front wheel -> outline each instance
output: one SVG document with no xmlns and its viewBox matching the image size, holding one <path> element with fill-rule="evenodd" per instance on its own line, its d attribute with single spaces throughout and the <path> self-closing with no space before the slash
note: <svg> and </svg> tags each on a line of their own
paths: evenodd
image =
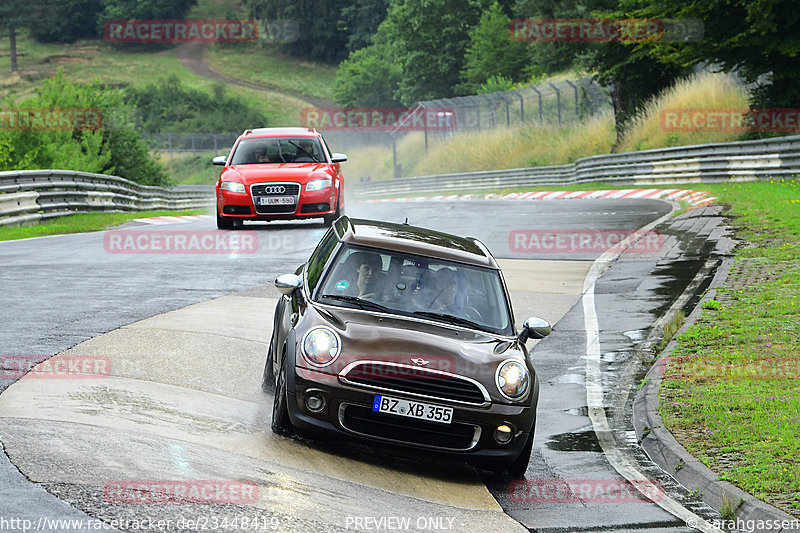
<svg viewBox="0 0 800 533">
<path fill-rule="evenodd" d="M 531 456 L 534 437 L 532 430 L 531 433 L 519 456 L 509 465 L 504 470 L 511 476 L 515 478 L 523 478 L 527 470 Z"/>
<path fill-rule="evenodd" d="M 337 196 L 337 206 L 335 212 L 329 215 L 324 215 L 324 225 L 329 226 L 337 219 L 343 214 L 343 210 L 341 208 L 341 204 Z"/>
<path fill-rule="evenodd" d="M 262 383 L 262 389 L 266 392 L 272 388 L 274 384 L 273 361 L 273 340 L 271 340 L 268 350 L 267 357 L 263 374 Z"/>
<path fill-rule="evenodd" d="M 221 230 L 229 230 L 233 229 L 234 225 L 233 221 L 226 217 L 220 215 L 219 208 L 217 208 L 217 214 L 216 218 L 217 228 Z"/>
<path fill-rule="evenodd" d="M 286 356 L 284 360 L 276 380 L 275 387 L 271 428 L 274 433 L 285 436 L 292 436 L 294 432 L 292 424 L 288 414 L 287 397 L 288 392 L 286 382 Z"/>
</svg>

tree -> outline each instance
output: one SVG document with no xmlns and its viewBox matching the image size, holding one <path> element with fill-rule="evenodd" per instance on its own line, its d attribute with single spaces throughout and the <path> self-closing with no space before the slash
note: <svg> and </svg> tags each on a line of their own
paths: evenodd
<svg viewBox="0 0 800 533">
<path fill-rule="evenodd" d="M 191 9 L 197 4 L 197 0 L 101 0 L 103 7 L 102 12 L 98 15 L 97 24 L 98 31 L 102 33 L 103 25 L 109 20 L 132 19 L 184 19 Z"/>
<path fill-rule="evenodd" d="M 40 42 L 53 42 L 70 43 L 83 38 L 94 38 L 100 36 L 97 27 L 97 18 L 103 8 L 103 0 L 63 0 L 59 2 L 51 1 L 46 9 L 40 11 L 42 16 L 37 18 L 30 26 L 31 35 Z"/>
<path fill-rule="evenodd" d="M 23 169 L 51 168 L 113 174 L 142 183 L 152 185 L 167 185 L 168 181 L 165 171 L 151 156 L 132 120 L 133 110 L 124 104 L 121 91 L 110 89 L 94 84 L 82 85 L 67 79 L 61 70 L 56 76 L 43 82 L 34 97 L 26 99 L 17 106 L 21 115 L 27 108 L 32 115 L 38 111 L 54 111 L 69 114 L 70 110 L 85 111 L 100 119 L 95 122 L 100 128 L 73 128 L 40 129 L 33 131 L 22 129 L 8 129 L 0 133 L 0 159 L 7 169 Z"/>
<path fill-rule="evenodd" d="M 351 53 L 349 58 L 345 60 L 339 65 L 333 89 L 334 98 L 339 105 L 350 107 L 385 107 L 396 106 L 400 104 L 394 95 L 398 88 L 402 73 L 393 56 L 389 43 L 379 42 Z"/>
<path fill-rule="evenodd" d="M 265 22 L 277 20 L 293 20 L 298 23 L 299 31 L 297 40 L 282 45 L 283 50 L 293 55 L 315 60 L 330 62 L 339 62 L 347 56 L 347 48 L 348 36 L 342 16 L 342 9 L 353 3 L 352 0 L 247 0 L 247 5 L 250 16 Z"/>
<path fill-rule="evenodd" d="M 16 43 L 16 37 L 20 29 L 28 27 L 37 21 L 46 4 L 45 0 L 4 0 L 0 5 L 0 32 L 9 36 L 10 46 L 10 73 L 18 72 L 18 55 Z"/>
<path fill-rule="evenodd" d="M 390 0 L 357 0 L 352 3 L 343 7 L 341 11 L 342 28 L 347 34 L 347 48 L 350 53 L 371 45 L 372 37 L 376 32 L 380 24 L 386 17 Z"/>
<path fill-rule="evenodd" d="M 489 6 L 491 0 L 429 0 L 422 2 L 415 0 L 396 0 L 390 6 L 386 21 L 380 27 L 385 30 L 388 41 L 393 43 L 396 57 L 403 74 L 396 95 L 403 104 L 409 105 L 416 101 L 453 96 L 461 78 L 460 74 L 464 65 L 466 49 L 469 43 L 469 30 L 477 24 L 483 11 Z"/>
<path fill-rule="evenodd" d="M 464 67 L 461 72 L 464 82 L 458 86 L 458 91 L 464 94 L 475 94 L 491 77 L 495 80 L 506 79 L 512 82 L 521 81 L 528 77 L 525 70 L 529 60 L 528 49 L 526 43 L 511 40 L 508 27 L 509 20 L 499 3 L 495 2 L 482 14 L 479 23 L 469 32 L 469 42 L 465 55 Z"/>
<path fill-rule="evenodd" d="M 646 3 L 638 0 L 630 5 L 641 15 L 665 19 L 700 19 L 703 24 L 703 38 L 680 43 L 660 43 L 653 47 L 652 55 L 665 62 L 685 68 L 703 62 L 725 72 L 736 72 L 748 82 L 756 84 L 753 105 L 757 107 L 796 107 L 800 99 L 800 36 L 797 30 L 800 20 L 800 13 L 794 0 L 698 0 L 676 3 L 665 0 L 655 0 Z"/>
</svg>

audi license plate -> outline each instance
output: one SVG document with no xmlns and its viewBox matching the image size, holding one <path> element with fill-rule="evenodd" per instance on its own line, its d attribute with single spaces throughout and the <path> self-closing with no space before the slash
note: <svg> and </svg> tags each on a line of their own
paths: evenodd
<svg viewBox="0 0 800 533">
<path fill-rule="evenodd" d="M 452 420 L 453 409 L 449 407 L 438 406 L 420 402 L 388 397 L 380 395 L 375 395 L 373 403 L 372 410 L 376 412 L 385 413 L 446 424 L 450 424 Z"/>
<path fill-rule="evenodd" d="M 295 202 L 294 197 L 288 196 L 276 196 L 274 197 L 258 197 L 259 205 L 293 205 Z"/>
</svg>

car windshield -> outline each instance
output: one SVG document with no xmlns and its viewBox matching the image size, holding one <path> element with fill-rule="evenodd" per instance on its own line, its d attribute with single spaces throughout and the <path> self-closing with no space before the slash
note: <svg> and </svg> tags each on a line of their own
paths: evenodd
<svg viewBox="0 0 800 533">
<path fill-rule="evenodd" d="M 511 319 L 500 275 L 496 270 L 404 253 L 350 245 L 345 245 L 340 249 L 317 292 L 317 302 L 367 310 L 387 312 L 410 316 L 507 335 L 513 334 Z"/>
<path fill-rule="evenodd" d="M 232 165 L 275 163 L 311 163 L 324 161 L 323 153 L 318 139 L 309 137 L 294 137 L 290 138 L 282 137 L 261 137 L 257 138 L 242 139 L 238 144 L 232 158 Z"/>
</svg>

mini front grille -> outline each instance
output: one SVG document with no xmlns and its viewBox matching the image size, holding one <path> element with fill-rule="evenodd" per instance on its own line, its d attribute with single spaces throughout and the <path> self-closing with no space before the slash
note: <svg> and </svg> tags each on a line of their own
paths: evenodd
<svg viewBox="0 0 800 533">
<path fill-rule="evenodd" d="M 480 438 L 480 426 L 462 423 L 441 424 L 374 412 L 366 407 L 350 404 L 342 404 L 339 413 L 340 422 L 344 428 L 357 434 L 400 442 L 443 449 L 467 451 L 474 448 Z"/>
<path fill-rule="evenodd" d="M 422 397 L 445 400 L 473 405 L 486 405 L 489 400 L 488 395 L 483 388 L 473 381 L 456 375 L 408 365 L 378 362 L 362 362 L 345 368 L 341 374 L 341 379 L 350 384 L 363 386 L 373 389 L 400 392 Z"/>
</svg>

